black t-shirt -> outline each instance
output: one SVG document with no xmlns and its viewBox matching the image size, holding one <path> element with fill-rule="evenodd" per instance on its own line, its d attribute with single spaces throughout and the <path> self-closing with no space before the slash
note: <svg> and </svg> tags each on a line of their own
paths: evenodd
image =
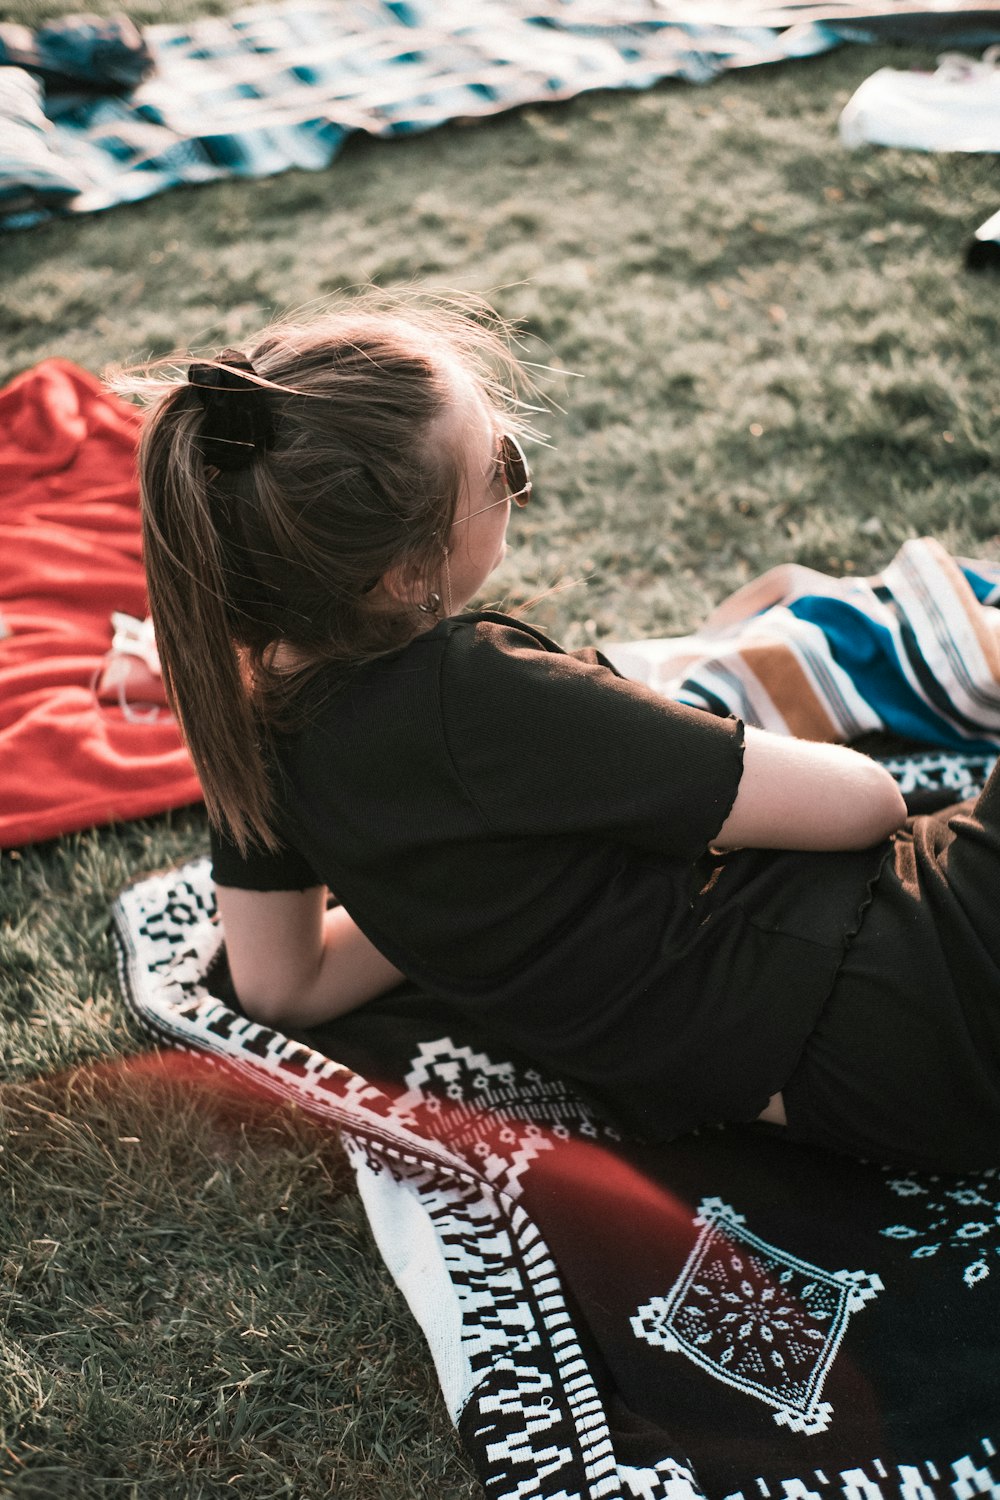
<svg viewBox="0 0 1000 1500">
<path fill-rule="evenodd" d="M 212 836 L 217 882 L 262 890 L 328 885 L 381 952 L 421 988 L 474 1019 L 476 1027 L 571 1078 L 628 1127 L 657 1140 L 709 1121 L 753 1119 L 788 1077 L 827 995 L 885 850 L 833 856 L 747 851 L 718 856 L 709 850 L 735 799 L 742 767 L 742 725 L 672 702 L 622 677 L 596 652 L 569 654 L 522 622 L 486 613 L 445 620 L 407 646 L 336 683 L 315 683 L 305 705 L 306 727 L 277 745 L 282 853 L 244 858 L 223 837 Z"/>
</svg>

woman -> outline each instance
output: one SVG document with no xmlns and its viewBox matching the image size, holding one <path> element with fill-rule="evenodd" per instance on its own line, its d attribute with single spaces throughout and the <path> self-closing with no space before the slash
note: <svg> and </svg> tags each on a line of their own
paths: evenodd
<svg viewBox="0 0 1000 1500">
<path fill-rule="evenodd" d="M 522 621 L 466 609 L 503 557 L 512 505 L 526 505 L 532 488 L 519 440 L 518 371 L 500 326 L 439 303 L 361 301 L 305 327 L 279 326 L 158 392 L 140 451 L 146 569 L 165 683 L 202 781 L 213 827 L 214 870 L 232 977 L 247 1015 L 270 1024 L 305 1028 L 361 1005 L 407 977 L 491 1036 L 571 1079 L 622 1126 L 658 1141 L 708 1122 L 769 1120 L 799 1139 L 936 1168 L 1000 1163 L 1000 923 L 997 918 L 996 776 L 975 808 L 909 822 L 897 786 L 878 764 L 845 748 L 785 739 L 670 702 L 621 677 L 593 650 L 568 654 Z"/>
</svg>

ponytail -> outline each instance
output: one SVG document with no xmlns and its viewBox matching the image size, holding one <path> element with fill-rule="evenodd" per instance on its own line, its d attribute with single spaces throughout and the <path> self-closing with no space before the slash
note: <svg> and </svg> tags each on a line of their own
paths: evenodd
<svg viewBox="0 0 1000 1500">
<path fill-rule="evenodd" d="M 143 481 L 142 533 L 147 584 L 165 691 L 195 764 L 210 817 L 217 826 L 225 828 L 244 854 L 255 839 L 271 850 L 277 846 L 272 824 L 273 792 L 265 762 L 263 726 L 254 710 L 246 678 L 245 655 L 234 638 L 232 611 L 220 540 L 212 515 L 208 478 L 199 445 L 200 405 L 182 385 L 163 397 L 145 428 L 138 455 Z"/>
</svg>

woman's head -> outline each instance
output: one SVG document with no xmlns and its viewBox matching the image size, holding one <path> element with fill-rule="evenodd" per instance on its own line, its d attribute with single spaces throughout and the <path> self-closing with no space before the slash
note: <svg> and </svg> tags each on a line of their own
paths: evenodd
<svg viewBox="0 0 1000 1500">
<path fill-rule="evenodd" d="M 282 721 L 300 673 L 325 663 L 353 666 L 397 648 L 428 626 L 428 601 L 445 613 L 464 606 L 502 556 L 507 512 L 498 464 L 502 434 L 516 424 L 518 368 L 499 320 L 438 300 L 368 295 L 308 323 L 277 323 L 245 346 L 246 366 L 232 353 L 191 367 L 186 378 L 118 381 L 119 386 L 154 399 L 140 448 L 143 535 L 150 600 L 167 690 L 196 761 L 211 812 L 238 836 L 268 836 L 264 783 L 236 797 L 237 773 L 246 782 L 246 744 Z M 230 448 L 239 458 L 224 468 Z"/>
</svg>

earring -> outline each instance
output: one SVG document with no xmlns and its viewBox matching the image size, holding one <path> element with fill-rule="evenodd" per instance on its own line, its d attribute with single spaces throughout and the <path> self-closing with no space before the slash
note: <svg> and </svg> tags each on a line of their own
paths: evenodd
<svg viewBox="0 0 1000 1500">
<path fill-rule="evenodd" d="M 425 601 L 417 604 L 416 608 L 423 613 L 436 616 L 440 613 L 442 604 L 441 596 L 435 592 L 430 592 Z"/>
</svg>

